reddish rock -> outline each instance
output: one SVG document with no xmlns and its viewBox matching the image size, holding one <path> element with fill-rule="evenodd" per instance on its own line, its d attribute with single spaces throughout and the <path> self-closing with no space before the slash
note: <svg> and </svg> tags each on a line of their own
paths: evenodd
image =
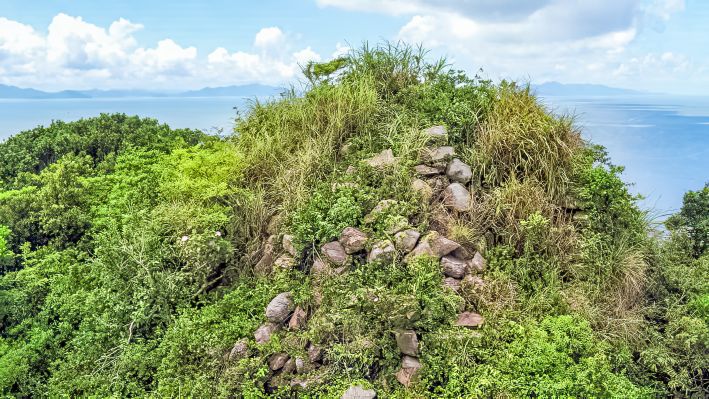
<svg viewBox="0 0 709 399">
<path fill-rule="evenodd" d="M 352 227 L 346 227 L 342 232 L 339 241 L 344 248 L 347 254 L 353 254 L 363 250 L 368 238 L 366 234 L 360 230 L 356 228 Z"/>
<path fill-rule="evenodd" d="M 276 353 L 269 357 L 268 363 L 271 370 L 276 371 L 282 369 L 286 363 L 289 359 L 288 354 L 284 353 Z"/>
<path fill-rule="evenodd" d="M 262 325 L 256 330 L 254 334 L 255 340 L 258 344 L 263 344 L 269 341 L 273 333 L 275 333 L 279 328 L 278 324 L 268 322 Z"/>
<path fill-rule="evenodd" d="M 290 330 L 298 330 L 304 327 L 307 320 L 307 314 L 305 310 L 304 310 L 299 306 L 295 308 L 289 321 L 288 326 Z"/>
<path fill-rule="evenodd" d="M 337 266 L 344 266 L 347 260 L 347 255 L 344 248 L 339 241 L 334 241 L 323 245 L 321 248 L 321 251 L 325 258 L 332 263 Z"/>
</svg>

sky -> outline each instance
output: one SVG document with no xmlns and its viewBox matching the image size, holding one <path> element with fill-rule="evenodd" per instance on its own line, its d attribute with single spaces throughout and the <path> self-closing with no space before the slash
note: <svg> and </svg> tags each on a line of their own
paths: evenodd
<svg viewBox="0 0 709 399">
<path fill-rule="evenodd" d="M 0 0 L 0 83 L 52 91 L 68 89 L 140 89 L 181 90 L 205 87 L 258 83 L 274 85 L 290 84 L 301 78 L 300 67 L 309 61 L 327 61 L 365 42 L 374 43 L 399 40 L 428 47 L 432 57 L 445 56 L 452 66 L 496 80 L 503 78 L 534 82 L 595 83 L 646 91 L 679 94 L 706 94 L 709 88 L 709 0 L 306 0 L 216 1 L 174 0 L 169 2 L 150 0 L 95 1 L 91 0 Z"/>
</svg>

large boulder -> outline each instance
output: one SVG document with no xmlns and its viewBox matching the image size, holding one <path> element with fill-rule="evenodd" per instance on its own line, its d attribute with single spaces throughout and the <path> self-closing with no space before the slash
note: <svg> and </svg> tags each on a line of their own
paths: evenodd
<svg viewBox="0 0 709 399">
<path fill-rule="evenodd" d="M 356 228 L 352 227 L 346 227 L 342 232 L 340 236 L 339 241 L 342 245 L 344 249 L 347 254 L 353 254 L 360 251 L 364 249 L 366 243 L 368 238 L 366 234 L 360 230 Z"/>
<path fill-rule="evenodd" d="M 446 127 L 439 125 L 433 126 L 428 128 L 423 131 L 423 133 L 426 138 L 427 143 L 432 144 L 442 144 L 447 142 L 448 140 L 447 130 Z"/>
<path fill-rule="evenodd" d="M 269 322 L 262 325 L 255 331 L 254 335 L 255 341 L 259 344 L 263 344 L 268 342 L 273 334 L 279 329 L 279 325 L 274 323 Z"/>
<path fill-rule="evenodd" d="M 418 356 L 418 339 L 414 330 L 399 330 L 395 332 L 395 338 L 399 349 L 401 353 L 406 355 L 413 356 Z"/>
<path fill-rule="evenodd" d="M 371 389 L 366 389 L 359 385 L 355 385 L 350 387 L 345 391 L 341 397 L 341 399 L 374 399 L 378 396 L 375 391 Z"/>
<path fill-rule="evenodd" d="M 321 251 L 325 258 L 332 263 L 337 266 L 344 266 L 347 261 L 347 254 L 342 244 L 338 241 L 334 241 L 325 244 L 321 247 Z"/>
<path fill-rule="evenodd" d="M 458 319 L 455 324 L 457 326 L 461 326 L 474 329 L 480 327 L 484 322 L 484 318 L 480 314 L 473 312 L 467 311 L 459 314 Z"/>
<path fill-rule="evenodd" d="M 448 165 L 446 169 L 446 174 L 451 181 L 460 183 L 462 184 L 466 184 L 470 182 L 472 178 L 472 172 L 470 166 L 464 163 L 459 159 L 455 157 Z"/>
<path fill-rule="evenodd" d="M 469 191 L 461 184 L 456 182 L 449 185 L 443 192 L 443 201 L 444 205 L 456 211 L 463 212 L 470 209 L 471 201 L 471 196 Z"/>
<path fill-rule="evenodd" d="M 270 322 L 278 324 L 283 323 L 294 309 L 294 304 L 292 298 L 292 294 L 289 292 L 282 292 L 270 301 L 266 308 L 266 317 Z"/>
<path fill-rule="evenodd" d="M 447 255 L 449 256 L 444 256 L 441 260 L 441 265 L 444 275 L 458 279 L 460 279 L 464 277 L 467 271 L 467 261 L 455 257 Z"/>
<path fill-rule="evenodd" d="M 396 249 L 404 253 L 408 253 L 412 251 L 415 247 L 420 237 L 420 233 L 417 231 L 412 229 L 408 229 L 397 233 L 394 236 L 394 244 Z"/>
<path fill-rule="evenodd" d="M 391 149 L 387 149 L 369 159 L 365 161 L 367 164 L 375 168 L 383 168 L 395 165 L 398 161 L 396 157 L 395 158 Z"/>
<path fill-rule="evenodd" d="M 367 262 L 387 263 L 391 263 L 394 259 L 396 255 L 396 251 L 393 243 L 388 240 L 384 240 L 376 243 L 372 248 L 367 258 Z"/>
</svg>

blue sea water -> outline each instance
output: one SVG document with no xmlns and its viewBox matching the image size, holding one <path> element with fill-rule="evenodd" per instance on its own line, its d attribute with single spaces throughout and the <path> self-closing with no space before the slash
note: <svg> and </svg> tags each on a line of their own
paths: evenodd
<svg viewBox="0 0 709 399">
<path fill-rule="evenodd" d="M 574 113 L 585 138 L 607 148 L 613 163 L 625 166 L 624 181 L 633 183 L 632 191 L 647 197 L 640 203 L 654 215 L 659 217 L 680 207 L 684 191 L 700 189 L 709 178 L 709 97 L 683 97 L 656 95 L 637 96 L 622 97 L 543 97 L 542 101 L 557 113 Z M 121 112 L 155 118 L 177 128 L 183 127 L 200 129 L 210 132 L 231 131 L 236 114 L 235 107 L 245 110 L 250 100 L 238 97 L 215 97 L 211 98 L 132 98 L 29 100 L 0 100 L 0 140 L 20 131 L 47 124 L 54 120 L 68 121 L 97 115 L 103 112 Z"/>
</svg>

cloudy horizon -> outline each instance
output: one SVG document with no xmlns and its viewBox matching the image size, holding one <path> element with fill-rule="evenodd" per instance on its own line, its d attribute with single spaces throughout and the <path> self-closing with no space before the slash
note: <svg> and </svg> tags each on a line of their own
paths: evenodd
<svg viewBox="0 0 709 399">
<path fill-rule="evenodd" d="M 350 45 L 387 40 L 422 44 L 436 56 L 446 56 L 455 68 L 474 73 L 481 69 L 491 79 L 508 78 L 534 82 L 591 83 L 655 92 L 701 94 L 709 87 L 709 55 L 705 54 L 696 30 L 709 13 L 709 6 L 696 2 L 677 0 L 614 0 L 567 2 L 555 0 L 508 1 L 396 0 L 388 1 L 320 0 L 304 2 L 262 2 L 247 14 L 237 7 L 218 0 L 209 9 L 199 8 L 199 2 L 178 0 L 170 10 L 129 0 L 125 4 L 101 7 L 85 1 L 58 1 L 38 13 L 28 14 L 17 0 L 9 0 L 0 10 L 0 83 L 51 91 L 71 89 L 186 89 L 256 83 L 274 85 L 292 82 L 300 78 L 300 66 L 310 61 L 326 61 L 346 52 Z M 269 7 L 282 9 L 278 16 L 267 13 Z M 141 14 L 132 13 L 130 6 L 141 8 Z M 159 13 L 168 13 L 163 19 L 152 16 Z"/>
</svg>

